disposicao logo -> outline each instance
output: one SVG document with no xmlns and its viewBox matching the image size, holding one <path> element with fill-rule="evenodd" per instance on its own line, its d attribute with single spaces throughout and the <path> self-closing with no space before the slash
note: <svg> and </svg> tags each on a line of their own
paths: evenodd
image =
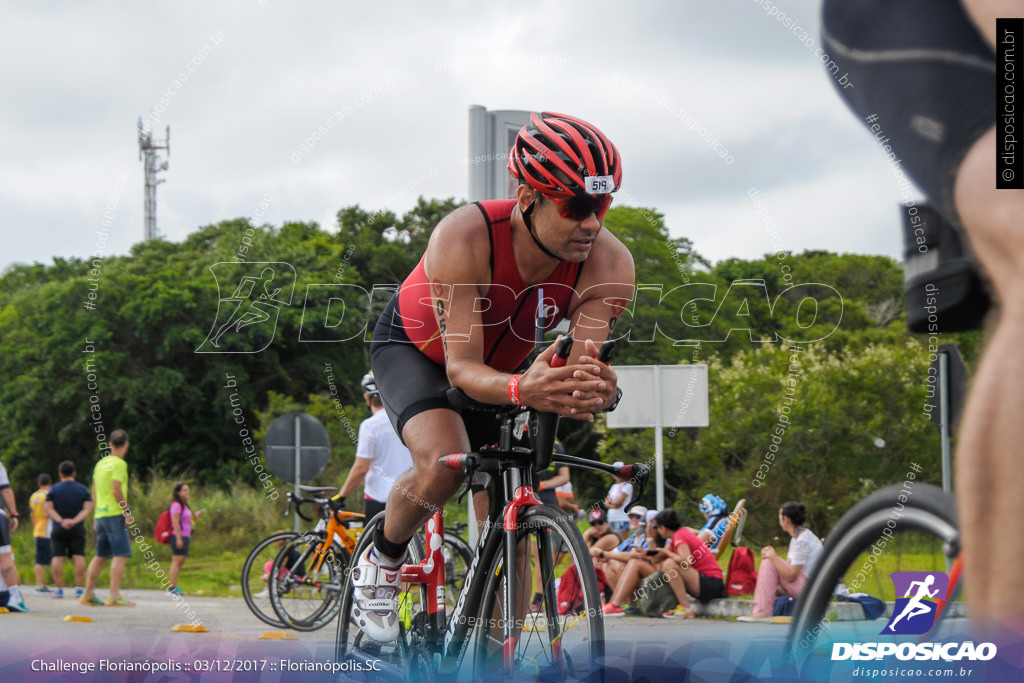
<svg viewBox="0 0 1024 683">
<path fill-rule="evenodd" d="M 949 579 L 945 572 L 894 572 L 890 576 L 896 590 L 897 599 L 892 615 L 879 635 L 921 635 L 929 632 L 934 626 L 939 603 L 947 599 Z M 985 661 L 997 656 L 997 647 L 992 643 L 980 643 L 968 642 L 888 642 L 834 643 L 831 655 L 831 660 L 879 660 L 892 655 L 901 660 Z"/>
<path fill-rule="evenodd" d="M 948 576 L 943 572 L 894 572 L 890 576 L 895 588 L 897 599 L 892 615 L 881 633 L 887 635 L 919 635 L 927 633 L 933 627 L 937 613 L 938 602 L 947 600 Z"/>
</svg>

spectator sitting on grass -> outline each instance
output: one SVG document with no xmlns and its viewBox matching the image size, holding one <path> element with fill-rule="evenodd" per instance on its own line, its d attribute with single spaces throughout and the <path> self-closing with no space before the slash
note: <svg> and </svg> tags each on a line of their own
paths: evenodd
<svg viewBox="0 0 1024 683">
<path fill-rule="evenodd" d="M 612 529 L 608 521 L 607 514 L 603 509 L 594 507 L 590 512 L 588 516 L 590 527 L 583 532 L 583 538 L 589 547 L 601 550 L 612 550 L 621 542 L 619 537 Z"/>
<path fill-rule="evenodd" d="M 667 509 L 658 513 L 647 522 L 648 549 L 633 548 L 626 553 L 627 561 L 619 576 L 611 598 L 601 609 L 606 617 L 625 615 L 640 615 L 639 610 L 635 607 L 636 593 L 645 579 L 658 571 L 658 565 L 666 556 L 666 545 L 672 538 L 674 532 L 678 527 L 678 518 L 673 511 Z M 672 512 L 670 523 L 674 523 L 675 527 L 671 528 L 660 523 L 664 512 Z"/>
<path fill-rule="evenodd" d="M 720 540 L 728 527 L 729 517 L 727 513 L 728 505 L 726 501 L 717 495 L 709 493 L 702 498 L 698 507 L 706 521 L 703 527 L 699 530 L 689 528 L 692 532 L 713 550 L 716 550 Z"/>
<path fill-rule="evenodd" d="M 661 552 L 666 558 L 660 565 L 679 604 L 673 610 L 663 613 L 664 618 L 692 618 L 696 615 L 689 603 L 690 593 L 704 604 L 724 595 L 723 573 L 716 560 L 714 554 L 707 545 L 688 529 L 681 527 L 676 512 L 671 509 L 661 511 L 656 518 L 659 528 L 674 529 L 670 543 Z M 663 532 L 661 536 L 669 536 Z"/>
<path fill-rule="evenodd" d="M 630 525 L 634 533 L 612 550 L 606 550 L 595 547 L 589 548 L 595 566 L 603 569 L 610 585 L 614 589 L 618 583 L 618 579 L 628 562 L 636 556 L 630 552 L 633 548 L 643 550 L 658 546 L 658 541 L 649 536 L 647 530 L 647 509 L 642 506 L 634 506 L 629 513 Z"/>
<path fill-rule="evenodd" d="M 761 552 L 762 559 L 755 588 L 754 610 L 751 616 L 742 616 L 737 620 L 745 622 L 766 622 L 771 620 L 774 601 L 777 593 L 782 593 L 798 599 L 823 549 L 822 543 L 815 534 L 803 526 L 807 516 L 807 510 L 804 504 L 790 501 L 783 504 L 779 511 L 779 525 L 792 537 L 787 554 L 788 561 L 779 558 L 773 546 L 765 546 Z"/>
</svg>

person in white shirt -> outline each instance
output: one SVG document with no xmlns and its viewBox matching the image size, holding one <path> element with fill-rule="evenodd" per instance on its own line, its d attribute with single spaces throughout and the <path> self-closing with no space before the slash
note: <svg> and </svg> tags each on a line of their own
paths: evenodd
<svg viewBox="0 0 1024 683">
<path fill-rule="evenodd" d="M 339 493 L 335 498 L 337 508 L 342 508 L 345 498 L 364 482 L 364 510 L 367 522 L 385 509 L 385 504 L 397 477 L 413 467 L 409 450 L 404 446 L 383 409 L 383 405 L 372 371 L 364 376 L 361 383 L 365 400 L 372 413 L 371 417 L 361 423 L 358 432 L 358 445 L 354 463 Z"/>
<path fill-rule="evenodd" d="M 623 541 L 629 533 L 629 518 L 623 510 L 629 503 L 633 496 L 633 484 L 616 476 L 617 481 L 610 488 L 608 494 L 604 500 L 604 505 L 607 510 L 607 518 L 612 529 Z M 613 464 L 616 467 L 621 467 L 624 463 L 620 461 Z"/>
<path fill-rule="evenodd" d="M 771 545 L 762 548 L 762 558 L 755 589 L 754 610 L 751 616 L 741 616 L 738 620 L 747 622 L 770 621 L 772 617 L 774 601 L 779 590 L 794 598 L 798 598 L 822 553 L 823 545 L 819 538 L 811 531 L 803 526 L 807 516 L 807 510 L 804 504 L 790 501 L 783 504 L 779 512 L 779 523 L 783 530 L 792 536 L 786 560 L 780 559 Z"/>
<path fill-rule="evenodd" d="M 2 499 L 0 503 L 0 577 L 5 583 L 4 590 L 9 591 L 9 597 L 6 607 L 13 612 L 27 612 L 28 608 L 24 604 L 20 590 L 20 579 L 16 568 L 12 550 L 10 534 L 18 529 L 19 523 L 19 517 L 13 492 L 11 488 L 6 469 L 0 461 L 0 495 Z"/>
</svg>

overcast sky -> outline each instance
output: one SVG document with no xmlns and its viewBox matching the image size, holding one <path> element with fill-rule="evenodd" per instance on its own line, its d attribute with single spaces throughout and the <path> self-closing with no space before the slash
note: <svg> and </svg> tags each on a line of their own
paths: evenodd
<svg viewBox="0 0 1024 683">
<path fill-rule="evenodd" d="M 755 258 L 772 251 L 814 249 L 900 256 L 899 188 L 882 152 L 841 101 L 813 50 L 820 45 L 819 2 L 784 0 L 777 4 L 809 34 L 803 41 L 755 0 L 670 0 L 627 4 L 613 1 L 375 3 L 251 0 L 231 2 L 88 2 L 6 3 L 0 33 L 0 220 L 4 229 L 0 265 L 94 254 L 104 210 L 123 182 L 105 254 L 124 254 L 143 237 L 143 176 L 135 129 L 138 116 L 153 119 L 158 140 L 171 125 L 170 168 L 158 193 L 158 227 L 167 240 L 180 241 L 201 226 L 240 216 L 257 216 L 261 197 L 270 196 L 259 223 L 311 219 L 332 230 L 337 209 L 352 204 L 404 212 L 418 196 L 467 198 L 468 107 L 562 111 L 590 120 L 614 140 L 624 160 L 624 182 L 617 204 L 652 206 L 664 213 L 672 235 L 690 237 L 698 252 L 714 261 L 730 257 Z M 777 234 L 770 235 L 748 194 L 759 188 Z M 298 161 L 293 152 L 323 124 L 328 130 Z M 723 162 L 708 139 L 732 156 Z"/>
</svg>

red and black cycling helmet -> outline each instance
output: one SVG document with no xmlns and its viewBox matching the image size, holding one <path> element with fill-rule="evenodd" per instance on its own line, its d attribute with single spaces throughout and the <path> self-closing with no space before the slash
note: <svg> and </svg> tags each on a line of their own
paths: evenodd
<svg viewBox="0 0 1024 683">
<path fill-rule="evenodd" d="M 551 197 L 570 197 L 584 195 L 602 195 L 617 191 L 621 184 L 622 175 L 620 158 L 617 149 L 601 131 L 591 124 L 576 117 L 551 112 L 531 113 L 531 121 L 519 131 L 509 154 L 508 169 L 512 176 L 544 195 Z M 567 187 L 556 171 L 569 180 Z"/>
</svg>

